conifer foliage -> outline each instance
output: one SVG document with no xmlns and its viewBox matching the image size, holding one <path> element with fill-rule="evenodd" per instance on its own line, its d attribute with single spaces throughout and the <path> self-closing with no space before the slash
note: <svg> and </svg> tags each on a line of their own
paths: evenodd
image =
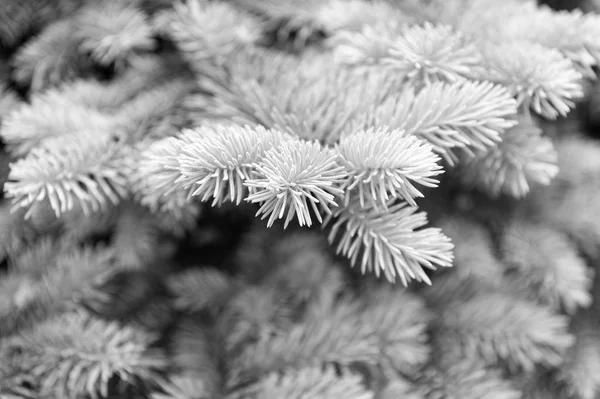
<svg viewBox="0 0 600 399">
<path fill-rule="evenodd" d="M 600 395 L 599 287 L 594 265 L 600 260 L 600 225 L 596 222 L 600 192 L 600 146 L 583 134 L 599 111 L 593 88 L 600 59 L 600 14 L 554 10 L 529 0 L 301 0 L 98 0 L 9 0 L 0 9 L 0 129 L 3 188 L 0 213 L 0 398 L 149 398 L 153 399 L 240 398 L 415 398 L 553 398 L 592 399 Z M 572 126 L 567 118 L 588 105 L 586 122 Z"/>
</svg>

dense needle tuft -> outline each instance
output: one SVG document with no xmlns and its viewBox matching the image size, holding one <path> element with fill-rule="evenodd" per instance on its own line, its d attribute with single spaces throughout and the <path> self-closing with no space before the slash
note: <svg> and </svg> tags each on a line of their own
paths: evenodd
<svg viewBox="0 0 600 399">
<path fill-rule="evenodd" d="M 486 52 L 485 61 L 486 68 L 482 76 L 486 80 L 505 85 L 515 97 L 519 105 L 531 109 L 538 114 L 550 119 L 555 119 L 560 116 L 565 116 L 575 105 L 574 101 L 583 96 L 582 81 L 582 75 L 574 67 L 572 61 L 562 55 L 558 50 L 546 48 L 534 43 L 521 42 L 523 43 L 508 43 L 488 47 Z"/>
<path fill-rule="evenodd" d="M 200 197 L 202 201 L 213 200 L 211 205 L 218 205 L 225 201 L 230 201 L 239 204 L 247 193 L 243 183 L 249 178 L 254 163 L 260 160 L 266 150 L 274 146 L 285 138 L 285 134 L 275 130 L 268 130 L 263 127 L 243 127 L 235 125 L 216 125 L 203 127 L 187 133 L 197 136 L 197 139 L 185 144 L 182 149 L 178 159 L 181 176 L 178 181 L 184 186 L 192 189 L 191 195 Z"/>
<path fill-rule="evenodd" d="M 278 147 L 267 152 L 263 160 L 255 165 L 256 170 L 251 178 L 245 183 L 251 190 L 251 195 L 246 199 L 251 202 L 263 204 L 256 215 L 263 214 L 262 219 L 269 217 L 268 226 L 272 226 L 276 219 L 281 219 L 285 217 L 285 227 L 296 215 L 300 225 L 312 226 L 311 211 L 314 211 L 316 217 L 321 223 L 322 219 L 320 212 L 330 213 L 330 207 L 337 207 L 336 196 L 342 195 L 343 191 L 340 187 L 346 176 L 344 168 L 338 164 L 337 155 L 334 151 L 324 148 L 317 142 L 295 141 L 285 141 Z"/>
<path fill-rule="evenodd" d="M 385 206 L 389 199 L 398 197 L 405 200 L 411 205 L 416 206 L 414 199 L 424 195 L 413 184 L 417 184 L 429 187 L 437 187 L 438 181 L 433 177 L 443 173 L 442 168 L 437 163 L 441 158 L 433 152 L 433 146 L 399 130 L 390 131 L 385 128 L 362 130 L 342 138 L 339 147 L 341 163 L 347 168 L 349 176 L 346 197 L 346 203 L 357 190 L 361 205 Z"/>
</svg>

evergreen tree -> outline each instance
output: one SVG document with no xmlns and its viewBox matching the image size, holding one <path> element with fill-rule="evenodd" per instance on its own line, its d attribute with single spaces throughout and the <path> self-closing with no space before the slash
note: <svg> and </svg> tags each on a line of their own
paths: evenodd
<svg viewBox="0 0 600 399">
<path fill-rule="evenodd" d="M 599 112 L 596 75 L 600 57 L 600 17 L 593 1 L 561 12 L 529 0 L 303 0 L 138 0 L 130 1 L 9 0 L 0 10 L 0 127 L 3 192 L 0 205 L 0 398 L 150 398 L 154 399 L 239 398 L 423 398 L 552 398 L 595 399 L 600 393 L 599 281 L 596 273 L 600 244 L 600 144 L 593 138 Z"/>
</svg>

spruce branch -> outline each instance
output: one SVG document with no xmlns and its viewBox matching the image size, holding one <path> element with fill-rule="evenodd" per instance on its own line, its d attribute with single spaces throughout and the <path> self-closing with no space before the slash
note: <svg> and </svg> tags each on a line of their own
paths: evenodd
<svg viewBox="0 0 600 399">
<path fill-rule="evenodd" d="M 377 337 L 380 354 L 378 362 L 386 378 L 390 379 L 400 374 L 405 375 L 414 375 L 417 370 L 426 363 L 429 358 L 430 352 L 427 330 L 432 314 L 427 310 L 423 301 L 410 293 L 392 286 L 381 284 L 374 284 L 372 288 L 376 291 L 368 292 L 365 296 L 365 305 L 361 317 L 364 323 L 370 326 Z"/>
<path fill-rule="evenodd" d="M 107 269 L 104 273 L 96 275 L 94 279 L 86 283 L 81 294 L 75 298 L 77 305 L 92 314 L 105 320 L 116 321 L 122 324 L 159 334 L 163 332 L 173 322 L 174 314 L 171 304 L 172 295 L 167 289 L 160 272 L 147 268 L 129 268 L 120 266 Z M 119 258 L 115 250 L 115 258 Z"/>
<path fill-rule="evenodd" d="M 71 135 L 46 140 L 43 147 L 35 148 L 24 158 L 12 164 L 9 180 L 5 185 L 5 192 L 12 200 L 15 207 L 22 207 L 30 209 L 35 202 L 48 199 L 57 217 L 73 208 L 76 204 L 80 205 L 85 213 L 103 208 L 110 203 L 116 204 L 127 195 L 127 174 L 128 169 L 126 160 L 128 148 L 123 146 L 119 139 L 115 140 L 111 137 L 101 136 L 91 134 Z"/>
<path fill-rule="evenodd" d="M 17 109 L 23 104 L 16 94 L 11 90 L 0 80 L 0 125 L 2 120 L 8 116 L 12 111 Z"/>
<path fill-rule="evenodd" d="M 342 65 L 359 66 L 368 66 L 381 65 L 384 59 L 389 55 L 389 51 L 395 37 L 396 32 L 384 26 L 380 25 L 378 30 L 376 26 L 364 26 L 360 31 L 356 32 L 351 31 L 347 32 L 339 32 L 330 42 L 334 49 L 335 60 Z"/>
<path fill-rule="evenodd" d="M 515 29 L 518 20 L 511 21 L 512 33 L 545 46 L 556 48 L 577 65 L 583 74 L 589 77 L 596 76 L 591 67 L 598 65 L 600 58 L 600 47 L 597 42 L 597 38 L 600 34 L 600 17 L 595 13 L 589 13 L 585 14 L 579 10 L 574 10 L 570 12 L 554 12 L 547 7 L 540 7 L 528 18 L 531 28 L 520 32 Z"/>
<path fill-rule="evenodd" d="M 140 149 L 137 161 L 137 167 L 131 175 L 131 189 L 136 199 L 142 204 L 154 212 L 167 212 L 180 221 L 189 214 L 187 209 L 196 208 L 189 199 L 190 190 L 184 188 L 176 182 L 180 176 L 178 158 L 184 146 L 191 143 L 192 135 L 184 133 L 176 137 L 170 137 L 152 142 L 146 148 Z"/>
<path fill-rule="evenodd" d="M 236 388 L 257 379 L 257 384 L 250 385 L 250 389 L 261 386 L 264 379 L 277 372 L 284 375 L 313 366 L 336 364 L 344 370 L 345 366 L 356 365 L 381 368 L 388 377 L 394 377 L 400 372 L 411 373 L 426 361 L 429 353 L 426 343 L 426 330 L 429 316 L 420 300 L 406 292 L 398 292 L 390 287 L 386 289 L 377 284 L 370 288 L 383 288 L 383 291 L 368 292 L 363 301 L 352 301 L 347 298 L 333 303 L 328 301 L 322 302 L 318 300 L 311 303 L 301 322 L 293 325 L 289 329 L 270 338 L 265 336 L 255 344 L 250 345 L 235 364 L 243 367 L 233 369 L 229 382 Z M 338 332 L 332 335 L 330 328 L 336 328 Z M 241 392 L 234 388 L 233 393 Z"/>
<path fill-rule="evenodd" d="M 412 279 L 432 284 L 423 267 L 434 270 L 438 267 L 448 267 L 452 265 L 453 256 L 451 252 L 454 246 L 440 229 L 430 227 L 418 230 L 427 223 L 426 214 L 403 202 L 388 205 L 385 211 L 369 207 L 362 207 L 358 200 L 354 199 L 346 206 L 336 209 L 331 216 L 326 219 L 325 224 L 333 223 L 328 238 L 331 244 L 339 240 L 336 251 L 348 257 L 354 266 L 360 261 L 361 273 L 372 272 L 378 277 L 383 273 L 390 282 L 395 282 L 398 277 L 405 286 Z"/>
<path fill-rule="evenodd" d="M 369 85 L 356 77 L 342 71 L 324 73 L 318 77 L 314 77 L 307 71 L 308 76 L 303 79 L 299 80 L 286 91 L 277 90 L 279 94 L 263 91 L 264 95 L 257 90 L 257 96 L 262 95 L 264 99 L 261 104 L 261 113 L 266 121 L 276 127 L 306 140 L 317 140 L 323 143 L 334 144 L 348 129 L 348 124 L 356 113 L 360 112 L 365 103 L 370 103 L 372 97 L 376 97 L 379 93 L 368 93 Z M 282 79 L 280 83 L 285 84 L 286 80 Z"/>
<path fill-rule="evenodd" d="M 509 269 L 518 274 L 511 279 L 511 284 L 524 285 L 523 290 L 540 301 L 558 309 L 563 308 L 567 313 L 572 314 L 579 308 L 584 308 L 591 305 L 592 299 L 590 292 L 592 285 L 592 274 L 585 262 L 579 255 L 575 246 L 567 236 L 547 225 L 513 221 L 502 234 L 500 244 L 503 259 Z"/>
<path fill-rule="evenodd" d="M 293 314 L 294 310 L 282 291 L 276 288 L 263 285 L 258 286 L 250 286 L 243 288 L 229 300 L 218 324 L 218 331 L 224 336 L 225 349 L 229 356 L 235 359 L 240 349 L 247 345 L 251 345 L 262 340 L 280 335 L 289 330 L 292 323 Z"/>
<path fill-rule="evenodd" d="M 40 278 L 56 260 L 60 253 L 73 249 L 71 244 L 64 240 L 58 240 L 47 237 L 42 237 L 34 243 L 30 245 L 25 249 L 11 255 L 8 260 L 9 268 L 10 272 L 27 274 L 29 277 Z"/>
<path fill-rule="evenodd" d="M 569 396 L 570 394 L 563 383 L 556 381 L 556 373 L 545 371 L 543 369 L 532 373 L 526 374 L 520 378 L 516 379 L 515 383 L 521 391 L 523 395 L 522 398 L 535 399 L 561 399 Z"/>
<path fill-rule="evenodd" d="M 406 29 L 400 39 L 395 41 L 389 52 L 389 58 L 382 61 L 392 68 L 406 74 L 409 81 L 428 83 L 439 80 L 447 82 L 454 82 L 472 74 L 471 70 L 476 68 L 481 59 L 474 45 L 467 40 L 462 34 L 453 30 L 450 26 L 444 25 L 435 26 L 429 23 L 423 25 Z"/>
<path fill-rule="evenodd" d="M 203 0 L 187 0 L 173 4 L 173 10 L 167 11 L 157 17 L 156 23 L 173 38 L 183 55 L 198 72 L 202 72 L 205 67 L 244 46 L 255 42 L 258 37 L 259 28 L 256 22 L 242 10 L 224 2 L 210 2 Z"/>
<path fill-rule="evenodd" d="M 49 87 L 55 86 L 65 81 L 72 80 L 82 75 L 89 70 L 91 64 L 78 50 L 79 41 L 74 37 L 77 30 L 72 20 L 66 19 L 54 22 L 42 32 L 40 36 L 22 47 L 15 56 L 13 63 L 15 70 L 14 79 L 25 87 L 30 87 L 33 92 L 37 92 Z"/>
<path fill-rule="evenodd" d="M 212 206 L 218 205 L 225 201 L 229 201 L 239 204 L 247 196 L 248 190 L 245 183 L 252 177 L 251 171 L 255 168 L 254 164 L 263 158 L 267 150 L 278 145 L 281 141 L 288 140 L 288 136 L 278 130 L 268 130 L 261 126 L 257 127 L 218 124 L 204 126 L 183 134 L 198 137 L 181 146 L 177 160 L 179 164 L 178 169 L 181 175 L 175 183 L 181 184 L 185 188 L 191 191 L 191 196 L 199 196 L 202 201 L 212 200 Z"/>
<path fill-rule="evenodd" d="M 541 215 L 558 229 L 566 233 L 571 236 L 577 245 L 584 254 L 591 257 L 598 256 L 599 252 L 598 242 L 600 242 L 600 224 L 595 216 L 599 210 L 599 204 L 600 192 L 595 189 L 587 189 L 579 188 L 565 193 L 557 187 L 551 192 L 539 192 L 531 203 L 538 215 Z M 540 196 L 549 197 L 556 197 L 549 200 L 541 200 Z"/>
<path fill-rule="evenodd" d="M 235 281 L 217 269 L 207 268 L 204 269 L 183 271 L 170 277 L 167 284 L 175 296 L 174 304 L 176 308 L 190 312 L 198 312 L 207 309 L 213 311 L 221 308 L 225 304 L 239 287 Z"/>
<path fill-rule="evenodd" d="M 522 399 L 522 393 L 508 381 L 503 378 L 497 370 L 487 368 L 477 362 L 466 359 L 462 359 L 448 367 L 435 367 L 427 369 L 421 377 L 415 393 L 421 395 L 416 398 L 432 399 L 439 398 L 483 399 Z"/>
<path fill-rule="evenodd" d="M 306 140 L 318 140 L 332 145 L 347 128 L 355 113 L 360 113 L 366 103 L 374 102 L 383 94 L 372 90 L 371 81 L 351 71 L 338 70 L 327 56 L 314 55 L 302 59 L 278 53 L 255 49 L 237 53 L 228 58 L 226 63 L 227 73 L 210 72 L 206 78 L 200 81 L 200 87 L 212 95 L 195 96 L 190 101 L 190 107 L 206 109 L 209 117 L 232 120 L 241 124 L 258 124 L 283 131 Z M 342 95 L 333 95 L 333 93 L 345 93 Z M 240 69 L 241 64 L 247 68 Z"/>
<path fill-rule="evenodd" d="M 263 36 L 261 42 L 274 46 L 278 46 L 285 49 L 290 48 L 294 51 L 301 51 L 327 34 L 327 25 L 320 23 L 315 14 L 321 2 L 311 0 L 293 1 L 281 0 L 262 0 L 257 2 L 250 0 L 234 0 L 233 2 L 243 9 L 257 16 L 261 23 Z"/>
<path fill-rule="evenodd" d="M 397 375 L 396 377 L 387 382 L 380 392 L 378 397 L 382 399 L 393 399 L 401 397 L 407 399 L 423 399 L 425 398 L 417 389 L 414 384 L 407 380 Z"/>
<path fill-rule="evenodd" d="M 50 298 L 58 304 L 65 303 L 73 300 L 85 290 L 86 284 L 90 283 L 100 275 L 115 267 L 114 263 L 115 257 L 115 251 L 111 248 L 86 246 L 82 248 L 74 248 L 68 251 L 61 252 L 56 258 L 53 268 L 47 271 L 42 277 L 40 287 L 47 291 Z M 49 267 L 47 261 L 35 265 L 39 268 Z"/>
<path fill-rule="evenodd" d="M 369 26 L 381 24 L 385 24 L 388 29 L 398 29 L 402 23 L 409 23 L 414 21 L 416 16 L 406 12 L 401 8 L 406 4 L 402 4 L 381 0 L 370 1 L 358 0 L 332 0 L 320 4 L 314 14 L 314 18 L 326 29 L 331 37 L 331 42 L 335 42 L 338 34 L 345 35 L 346 32 L 359 32 Z"/>
<path fill-rule="evenodd" d="M 600 58 L 598 52 L 600 47 L 597 43 L 597 38 L 600 34 L 600 17 L 594 13 L 585 14 L 579 10 L 556 12 L 545 6 L 539 6 L 533 1 L 510 0 L 501 4 L 491 1 L 471 2 L 454 15 L 453 21 L 460 30 L 494 42 L 526 41 L 539 44 L 545 47 L 557 49 L 574 63 L 579 71 L 585 76 L 594 78 L 595 74 L 592 68 L 597 65 Z M 529 26 L 523 30 L 522 26 Z"/>
<path fill-rule="evenodd" d="M 35 238 L 37 234 L 35 229 L 24 221 L 24 211 L 20 212 L 15 212 L 11 211 L 11 203 L 4 201 L 0 206 L 0 259 L 4 259 L 17 253 Z"/>
<path fill-rule="evenodd" d="M 7 290 L 7 313 L 0 314 L 0 336 L 13 335 L 72 307 L 73 300 L 83 292 L 87 284 L 113 266 L 114 253 L 111 249 L 86 247 L 79 249 L 73 247 L 62 240 L 43 239 L 34 245 L 30 246 L 11 259 L 11 265 L 10 276 L 3 288 Z M 14 286 L 10 285 L 12 281 L 19 283 Z"/>
<path fill-rule="evenodd" d="M 79 107 L 97 110 L 104 113 L 112 113 L 116 110 L 120 110 L 120 106 L 134 99 L 139 103 L 142 97 L 137 97 L 144 92 L 154 92 L 150 90 L 171 81 L 176 84 L 186 76 L 178 63 L 165 55 L 161 57 L 155 55 L 149 56 L 138 55 L 134 64 L 129 65 L 111 80 L 107 82 L 91 79 L 79 79 L 72 82 L 66 82 L 57 87 L 48 89 L 32 98 L 32 104 L 52 104 L 56 102 L 63 104 L 70 103 Z M 166 92 L 169 93 L 172 86 L 165 86 Z"/>
<path fill-rule="evenodd" d="M 210 335 L 208 330 L 196 316 L 189 316 L 176 325 L 172 337 L 172 342 L 169 349 L 171 353 L 170 359 L 173 371 L 166 381 L 162 381 L 158 384 L 163 392 L 156 392 L 152 394 L 152 399 L 208 399 L 221 397 L 220 393 L 221 387 L 221 377 L 217 358 L 218 354 L 214 341 Z"/>
<path fill-rule="evenodd" d="M 472 300 L 478 296 L 488 294 L 489 292 L 502 291 L 503 280 L 497 281 L 492 281 L 480 280 L 476 275 L 465 275 L 449 273 L 442 273 L 435 278 L 435 284 L 426 288 L 423 292 L 424 297 L 431 308 L 441 312 L 450 304 Z M 458 263 L 456 266 L 461 267 Z"/>
<path fill-rule="evenodd" d="M 206 381 L 193 374 L 179 374 L 170 376 L 168 380 L 160 382 L 161 391 L 152 393 L 151 399 L 209 399 L 214 398 L 213 394 Z"/>
<path fill-rule="evenodd" d="M 454 243 L 453 256 L 454 254 L 453 268 L 449 277 L 453 279 L 462 280 L 473 279 L 480 283 L 501 284 L 505 267 L 496 256 L 491 233 L 485 226 L 472 219 L 462 216 L 453 215 L 444 218 L 437 223 L 441 229 Z M 437 296 L 444 292 L 444 284 L 441 282 L 431 289 L 433 295 Z"/>
<path fill-rule="evenodd" d="M 276 219 L 282 219 L 285 215 L 284 229 L 295 216 L 300 225 L 312 226 L 311 209 L 319 222 L 323 221 L 321 213 L 331 214 L 331 207 L 337 207 L 336 197 L 343 195 L 341 187 L 347 175 L 343 167 L 338 164 L 337 158 L 338 154 L 332 150 L 323 147 L 317 142 L 310 142 L 295 140 L 289 140 L 283 142 L 277 147 L 267 151 L 263 159 L 254 164 L 253 176 L 243 183 L 250 189 L 250 194 L 246 200 L 253 203 L 262 203 L 256 215 L 262 215 L 262 219 L 269 217 L 268 226 L 272 226 Z"/>
<path fill-rule="evenodd" d="M 165 82 L 166 76 L 165 66 L 151 60 L 144 60 L 141 66 L 128 69 L 122 76 L 107 84 L 91 80 L 78 80 L 47 90 L 32 97 L 31 102 L 22 106 L 3 119 L 0 133 L 8 145 L 10 152 L 17 156 L 24 155 L 46 138 L 60 136 L 66 133 L 94 130 L 101 134 L 124 129 L 128 131 L 132 139 L 147 134 L 149 130 L 156 136 L 162 134 L 155 125 L 156 119 L 170 113 L 189 89 L 189 83 L 184 79 L 177 79 Z M 158 83 L 159 88 L 152 88 Z"/>
<path fill-rule="evenodd" d="M 155 45 L 152 29 L 146 16 L 138 9 L 134 5 L 123 2 L 110 2 L 84 7 L 75 17 L 77 28 L 75 35 L 80 42 L 79 51 L 89 53 L 94 60 L 102 65 L 114 64 L 118 67 L 123 67 L 125 62 L 136 50 L 151 50 Z"/>
<path fill-rule="evenodd" d="M 130 203 L 126 203 L 121 208 L 118 219 L 116 222 L 112 240 L 112 245 L 116 253 L 118 262 L 122 267 L 141 268 L 152 262 L 167 258 L 169 252 L 164 245 L 165 240 L 161 240 L 158 227 L 155 222 L 153 216 L 145 209 Z"/>
<path fill-rule="evenodd" d="M 393 198 L 399 198 L 406 201 L 412 206 L 416 206 L 414 199 L 424 195 L 415 187 L 414 183 L 427 187 L 437 187 L 438 180 L 433 177 L 443 173 L 442 167 L 436 163 L 441 159 L 432 152 L 433 147 L 429 144 L 422 142 L 414 136 L 406 135 L 403 131 L 381 128 L 360 131 L 353 134 L 344 136 L 337 147 L 341 155 L 340 161 L 348 173 L 345 200 L 347 205 L 354 190 L 358 191 L 361 206 L 369 205 L 375 207 L 385 205 Z"/>
<path fill-rule="evenodd" d="M 131 79 L 134 77 L 125 74 L 126 79 L 116 79 L 110 82 L 102 82 L 90 79 L 78 79 L 71 82 L 66 82 L 57 87 L 50 88 L 38 94 L 32 98 L 32 104 L 51 104 L 55 102 L 60 102 L 66 104 L 67 102 L 87 108 L 101 111 L 112 111 L 138 94 L 145 87 L 139 87 L 138 84 L 142 83 L 146 85 L 150 83 L 146 81 L 145 76 L 139 77 L 139 71 L 136 71 L 137 79 Z"/>
<path fill-rule="evenodd" d="M 565 355 L 565 363 L 561 366 L 559 380 L 566 382 L 568 392 L 579 398 L 586 399 L 591 399 L 595 398 L 600 390 L 600 357 L 599 340 L 596 333 L 597 329 L 595 320 L 590 312 L 582 312 L 576 316 L 573 324 L 573 328 L 576 340 L 574 344 Z"/>
<path fill-rule="evenodd" d="M 50 200 L 46 197 L 44 200 L 34 202 L 29 208 L 21 208 L 15 209 L 14 205 L 11 207 L 13 212 L 18 212 L 20 218 L 28 224 L 39 235 L 37 236 L 48 234 L 60 234 L 60 230 L 62 222 L 56 215 L 51 206 Z M 76 207 L 68 213 L 73 216 L 78 213 L 81 214 L 82 212 L 80 207 Z"/>
<path fill-rule="evenodd" d="M 367 364 L 376 364 L 380 356 L 377 337 L 372 332 L 371 326 L 364 324 L 360 318 L 356 316 L 359 309 L 359 303 L 344 302 L 339 304 L 325 314 L 318 313 L 319 317 L 311 318 L 302 323 L 294 325 L 287 333 L 272 337 L 265 337 L 247 348 L 234 364 L 234 368 L 230 372 L 227 384 L 228 390 L 233 391 L 272 372 L 299 369 L 308 366 L 318 366 L 325 363 L 336 363 L 342 366 L 346 366 L 359 362 L 363 362 Z"/>
<path fill-rule="evenodd" d="M 81 206 L 75 206 L 72 210 L 62 214 L 58 219 L 50 206 L 49 201 L 45 200 L 44 203 L 45 218 L 51 218 L 57 226 L 54 231 L 61 229 L 64 231 L 63 235 L 69 239 L 80 243 L 89 242 L 90 238 L 109 233 L 114 228 L 119 212 L 119 207 L 112 205 L 98 211 L 85 214 Z M 40 217 L 35 215 L 41 211 L 35 209 L 31 218 L 33 220 Z M 41 221 L 37 224 L 45 222 Z"/>
<path fill-rule="evenodd" d="M 485 152 L 477 152 L 476 157 L 467 157 L 459 167 L 461 180 L 468 185 L 478 186 L 493 196 L 505 194 L 518 198 L 523 197 L 529 193 L 532 186 L 539 185 L 548 186 L 558 173 L 557 154 L 552 142 L 549 138 L 542 135 L 542 131 L 529 116 L 519 116 L 517 125 L 505 131 L 501 142 L 495 147 L 490 148 Z"/>
<path fill-rule="evenodd" d="M 38 311 L 46 312 L 46 316 L 39 319 L 41 321 L 73 308 L 76 301 L 85 291 L 88 285 L 98 277 L 114 267 L 115 253 L 111 248 L 95 247 L 89 247 L 65 249 L 53 259 L 51 257 L 40 260 L 36 267 L 44 272 L 39 278 L 31 280 L 31 276 L 25 279 L 30 283 L 29 287 L 36 294 L 23 306 L 26 311 L 32 307 Z M 60 247 L 61 242 L 53 244 Z M 43 270 L 44 266 L 49 270 Z"/>
<path fill-rule="evenodd" d="M 299 232 L 290 232 L 286 237 L 280 240 L 275 247 L 272 255 L 263 261 L 279 266 L 264 278 L 263 284 L 275 287 L 282 292 L 294 307 L 301 309 L 315 301 L 325 304 L 333 304 L 338 296 L 343 292 L 347 282 L 339 265 L 334 262 L 327 253 L 327 242 L 323 240 L 320 234 Z"/>
<path fill-rule="evenodd" d="M 48 0 L 32 1 L 6 0 L 0 10 L 0 46 L 10 50 L 23 42 L 32 33 L 42 30 L 54 21 L 68 15 L 81 6 L 81 2 L 74 0 Z"/>
<path fill-rule="evenodd" d="M 473 149 L 483 151 L 496 145 L 501 139 L 501 133 L 517 124 L 512 118 L 516 113 L 516 101 L 510 97 L 507 89 L 489 82 L 479 82 L 466 81 L 458 83 L 448 84 L 437 82 L 427 86 L 418 92 L 412 89 L 406 89 L 399 95 L 386 100 L 358 120 L 358 127 L 387 126 L 391 129 L 400 129 L 433 145 L 433 149 L 453 165 L 457 160 L 453 150 L 461 149 L 472 155 Z"/>
<path fill-rule="evenodd" d="M 193 202 L 192 203 L 188 203 L 179 211 L 161 211 L 154 214 L 154 224 L 160 231 L 172 236 L 172 238 L 182 238 L 189 232 L 194 230 L 198 225 L 198 221 L 204 210 L 201 203 Z M 177 248 L 171 245 L 175 243 L 171 242 L 165 248 L 171 257 L 172 251 Z"/>
<path fill-rule="evenodd" d="M 13 112 L 9 116 L 2 120 L 0 134 L 6 143 L 11 154 L 18 156 L 24 156 L 34 148 L 38 147 L 44 140 L 60 137 L 70 133 L 92 131 L 101 134 L 109 130 L 115 124 L 107 115 L 90 108 L 80 106 L 73 104 L 72 100 L 65 97 L 66 96 L 36 96 L 32 98 L 31 103 L 23 106 Z"/>
<path fill-rule="evenodd" d="M 597 157 L 600 152 L 600 146 L 589 140 L 574 136 L 557 142 L 556 147 L 558 154 L 559 173 L 555 180 L 555 184 L 532 192 L 528 199 L 527 208 L 553 225 L 559 230 L 568 234 L 584 254 L 593 258 L 599 255 L 600 227 L 595 216 L 600 209 L 598 199 L 600 195 L 600 191 L 596 189 L 596 182 L 600 181 Z"/>
<path fill-rule="evenodd" d="M 183 97 L 189 93 L 191 82 L 185 78 L 170 79 L 140 93 L 122 106 L 114 116 L 114 129 L 127 131 L 128 143 L 135 143 L 145 139 L 157 139 L 172 136 L 175 131 L 184 127 L 186 123 L 185 118 L 178 118 L 177 112 Z"/>
<path fill-rule="evenodd" d="M 481 71 L 480 77 L 489 81 L 506 86 L 517 101 L 517 105 L 526 109 L 530 108 L 536 113 L 553 120 L 560 116 L 564 117 L 575 105 L 575 100 L 583 97 L 582 76 L 575 68 L 571 60 L 562 55 L 558 50 L 544 47 L 536 43 L 524 42 L 509 42 L 500 44 L 486 46 L 484 60 L 485 67 Z"/>
<path fill-rule="evenodd" d="M 481 64 L 481 57 L 475 45 L 461 33 L 455 31 L 451 26 L 426 23 L 422 25 L 412 26 L 395 32 L 393 31 L 384 33 L 375 27 L 371 28 L 363 28 L 362 33 L 352 32 L 341 33 L 336 36 L 336 54 L 339 61 L 346 64 L 375 64 L 388 68 L 402 75 L 408 84 L 427 85 L 438 81 L 452 83 L 462 80 L 473 75 L 473 70 L 479 68 Z"/>
<path fill-rule="evenodd" d="M 272 0 L 262 0 L 258 2 L 254 2 L 250 0 L 233 0 L 233 2 L 241 8 L 263 16 L 270 20 L 276 20 L 274 19 L 285 20 L 296 19 L 298 26 L 303 22 L 308 24 L 313 15 L 315 7 L 319 5 L 319 1 L 311 0 L 290 1 L 286 0 L 282 1 Z"/>
<path fill-rule="evenodd" d="M 595 185 L 600 179 L 600 144 L 594 140 L 577 133 L 576 135 L 562 138 L 555 143 L 558 154 L 558 160 L 559 172 L 556 178 L 557 184 L 557 189 L 562 188 L 567 188 L 572 190 L 580 188 L 588 188 L 589 185 Z"/>
<path fill-rule="evenodd" d="M 3 277 L 0 283 L 0 299 L 2 299 L 0 307 L 0 322 L 2 322 L 0 330 L 0 337 L 3 339 L 16 333 L 22 328 L 26 328 L 39 321 L 35 320 L 35 316 L 45 316 L 42 312 L 36 314 L 32 312 L 25 317 L 27 308 L 34 309 L 31 305 L 35 300 L 36 293 L 32 286 L 32 280 L 15 273 Z"/>
<path fill-rule="evenodd" d="M 165 368 L 165 358 L 159 353 L 149 352 L 148 347 L 154 337 L 135 330 L 99 320 L 80 313 L 69 313 L 44 323 L 27 332 L 6 341 L 2 347 L 3 359 L 14 362 L 13 367 L 34 377 L 41 395 L 55 395 L 59 397 L 73 397 L 83 395 L 96 397 L 109 395 L 109 380 L 117 377 L 121 385 L 143 382 L 150 383 L 160 369 Z M 21 353 L 17 358 L 12 354 Z"/>
<path fill-rule="evenodd" d="M 532 371 L 536 365 L 557 366 L 562 363 L 564 353 L 574 342 L 573 336 L 567 331 L 567 317 L 553 313 L 549 309 L 524 300 L 516 299 L 504 294 L 488 293 L 476 296 L 468 301 L 455 303 L 439 314 L 439 339 L 446 345 L 458 345 L 466 357 L 480 357 L 492 366 L 500 360 L 506 361 L 510 368 Z"/>
<path fill-rule="evenodd" d="M 302 229 L 298 230 L 292 230 L 283 235 L 276 229 L 270 229 L 255 219 L 252 227 L 242 240 L 235 256 L 237 262 L 244 265 L 241 275 L 244 280 L 251 282 L 257 282 L 274 288 L 283 293 L 293 307 L 300 309 L 311 301 L 333 302 L 338 295 L 342 293 L 347 282 L 341 265 L 335 263 L 327 252 L 329 246 L 325 237 L 315 231 Z"/>
<path fill-rule="evenodd" d="M 322 143 L 333 144 L 350 129 L 349 125 L 355 115 L 361 115 L 366 104 L 376 103 L 385 93 L 372 90 L 373 81 L 367 77 L 353 71 L 345 71 L 330 67 L 320 66 L 321 71 L 316 77 L 309 66 L 300 65 L 300 73 L 304 78 L 284 92 L 285 96 L 268 94 L 268 101 L 263 107 L 264 111 L 268 111 L 269 118 L 275 126 L 303 139 L 308 140 L 317 140 Z M 323 57 L 312 61 L 317 65 L 328 62 L 328 59 Z M 280 82 L 285 85 L 286 80 Z M 276 92 L 283 92 L 279 88 Z M 290 75 L 286 79 L 292 79 Z"/>
<path fill-rule="evenodd" d="M 344 370 L 340 376 L 333 366 L 323 368 L 319 367 L 308 367 L 297 370 L 291 370 L 283 374 L 277 373 L 271 373 L 249 388 L 228 395 L 226 399 L 242 398 L 257 398 L 274 399 L 285 398 L 294 399 L 327 398 L 370 399 L 375 397 L 373 392 L 368 391 L 364 385 L 360 376 Z"/>
</svg>

